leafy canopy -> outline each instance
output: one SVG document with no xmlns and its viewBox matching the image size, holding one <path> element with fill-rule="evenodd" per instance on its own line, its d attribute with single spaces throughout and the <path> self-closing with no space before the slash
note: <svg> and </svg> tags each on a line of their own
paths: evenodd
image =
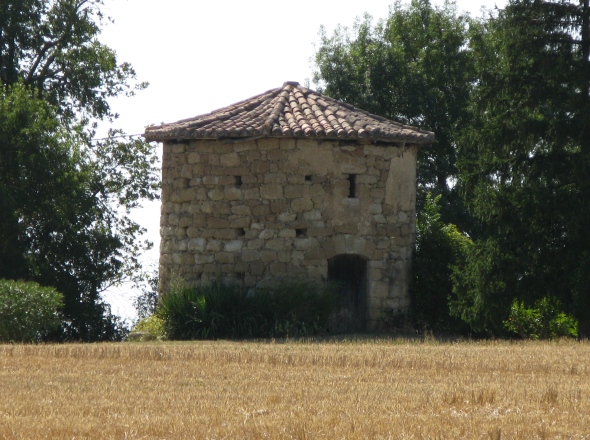
<svg viewBox="0 0 590 440">
<path fill-rule="evenodd" d="M 514 297 L 529 304 L 549 296 L 554 297 L 574 312 L 580 323 L 580 336 L 590 335 L 590 204 L 590 59 L 590 8 L 587 0 L 578 1 L 511 0 L 506 8 L 486 23 L 485 30 L 473 45 L 476 54 L 479 81 L 474 91 L 470 112 L 470 121 L 461 140 L 461 182 L 468 208 L 482 225 L 482 238 L 469 259 L 469 264 L 457 284 L 457 311 L 469 321 L 493 331 L 499 331 L 510 310 Z"/>
<path fill-rule="evenodd" d="M 140 242 L 141 228 L 127 216 L 130 209 L 139 206 L 141 199 L 156 199 L 159 184 L 154 147 L 140 140 L 128 138 L 121 130 L 111 129 L 104 139 L 95 139 L 96 123 L 101 120 L 112 121 L 116 118 L 108 103 L 108 98 L 131 93 L 146 86 L 135 81 L 135 73 L 128 63 L 119 63 L 114 51 L 100 43 L 98 39 L 105 18 L 100 9 L 102 2 L 97 0 L 20 0 L 4 2 L 0 14 L 0 278 L 33 280 L 43 285 L 52 286 L 64 294 L 62 330 L 54 337 L 93 340 L 117 338 L 120 326 L 100 297 L 100 293 L 109 286 L 140 275 L 139 253 L 149 244 Z"/>
<path fill-rule="evenodd" d="M 130 63 L 118 63 L 115 51 L 102 44 L 98 39 L 102 26 L 107 19 L 101 11 L 102 0 L 5 0 L 0 12 L 0 78 L 2 84 L 9 85 L 19 82 L 36 90 L 39 96 L 57 108 L 60 114 L 69 119 L 83 115 L 100 119 L 114 117 L 107 99 L 123 94 L 132 95 L 135 90 L 145 88 L 147 83 L 135 83 L 136 74 Z"/>
</svg>

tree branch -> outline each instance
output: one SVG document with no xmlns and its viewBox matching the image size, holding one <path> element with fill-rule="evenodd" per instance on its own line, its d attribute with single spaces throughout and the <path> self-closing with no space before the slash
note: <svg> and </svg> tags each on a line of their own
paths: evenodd
<svg viewBox="0 0 590 440">
<path fill-rule="evenodd" d="M 36 70 L 47 52 L 49 50 L 57 45 L 57 41 L 53 41 L 55 42 L 46 43 L 43 47 L 38 53 L 36 58 L 27 75 L 25 82 L 27 84 L 31 84 Z M 47 66 L 44 66 L 44 70 L 45 68 Z"/>
</svg>

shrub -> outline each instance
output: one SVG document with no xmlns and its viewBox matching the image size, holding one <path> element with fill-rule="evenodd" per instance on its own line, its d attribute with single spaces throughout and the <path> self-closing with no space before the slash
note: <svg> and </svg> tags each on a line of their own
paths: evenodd
<svg viewBox="0 0 590 440">
<path fill-rule="evenodd" d="M 333 289 L 300 282 L 296 283 L 288 282 L 277 288 L 251 289 L 247 291 L 236 285 L 226 285 L 218 283 L 206 286 L 176 288 L 161 297 L 157 313 L 164 321 L 168 337 L 172 339 L 203 339 L 286 336 L 306 335 L 326 330 L 329 316 L 338 308 L 337 296 Z"/>
<path fill-rule="evenodd" d="M 36 283 L 10 280 L 0 280 L 0 341 L 21 342 L 29 342 L 42 340 L 50 333 L 58 329 L 60 325 L 59 309 L 63 306 L 63 295 L 51 287 L 43 287 Z"/>
<path fill-rule="evenodd" d="M 172 339 L 205 339 L 218 336 L 219 328 L 223 329 L 223 333 L 230 331 L 228 322 L 234 320 L 242 308 L 243 296 L 236 286 L 226 286 L 219 284 L 209 286 L 189 287 L 185 286 L 173 288 L 170 292 L 161 297 L 157 313 L 164 320 L 167 334 Z"/>
<path fill-rule="evenodd" d="M 462 265 L 468 249 L 471 245 L 471 240 L 459 231 L 455 225 L 444 223 L 441 216 L 440 195 L 434 198 L 428 192 L 424 205 L 417 218 L 416 231 L 416 250 L 412 267 L 413 277 L 411 284 L 412 308 L 412 317 L 415 326 L 427 330 L 450 332 L 466 332 L 466 324 L 450 312 L 449 301 L 452 295 L 453 287 L 452 275 L 453 267 Z"/>
<path fill-rule="evenodd" d="M 504 324 L 507 329 L 523 338 L 532 339 L 547 339 L 566 336 L 569 337 L 577 337 L 577 321 L 571 316 L 563 312 L 561 303 L 553 297 L 545 297 L 535 302 L 534 307 L 529 308 L 525 306 L 524 302 L 515 299 L 511 305 L 510 314 Z"/>
<path fill-rule="evenodd" d="M 157 315 L 151 315 L 138 321 L 132 329 L 129 335 L 129 340 L 162 340 L 167 339 L 165 324 L 165 321 Z"/>
</svg>

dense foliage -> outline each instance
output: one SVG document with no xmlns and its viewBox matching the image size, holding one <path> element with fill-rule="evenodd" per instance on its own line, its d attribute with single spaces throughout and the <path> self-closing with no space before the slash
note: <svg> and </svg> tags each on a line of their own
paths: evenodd
<svg viewBox="0 0 590 440">
<path fill-rule="evenodd" d="M 508 318 L 504 323 L 507 329 L 523 338 L 532 339 L 546 339 L 564 337 L 575 337 L 578 335 L 577 326 L 577 321 L 571 316 L 562 312 L 562 307 L 559 301 L 551 297 L 545 297 L 535 302 L 534 307 L 526 307 L 523 301 L 515 299 L 512 304 Z"/>
<path fill-rule="evenodd" d="M 478 62 L 479 80 L 471 99 L 470 124 L 466 127 L 460 145 L 462 185 L 467 206 L 482 226 L 481 238 L 473 249 L 464 272 L 457 277 L 457 311 L 470 324 L 492 332 L 499 332 L 515 298 L 531 306 L 534 302 L 549 296 L 558 298 L 566 311 L 571 309 L 579 321 L 581 336 L 590 335 L 590 129 L 590 8 L 587 1 L 578 2 L 529 0 L 511 0 L 498 17 L 487 21 L 485 32 L 471 43 Z"/>
<path fill-rule="evenodd" d="M 108 98 L 143 88 L 146 84 L 135 84 L 135 71 L 127 64 L 118 62 L 114 51 L 100 43 L 98 39 L 103 18 L 98 0 L 26 0 L 22 1 L 5 1 L 0 9 L 0 278 L 33 280 L 45 286 L 52 286 L 65 295 L 61 330 L 52 336 L 61 339 L 103 340 L 120 338 L 120 324 L 101 299 L 100 294 L 107 287 L 139 274 L 138 254 L 145 245 L 138 240 L 143 230 L 126 215 L 144 198 L 155 199 L 158 182 L 155 149 L 141 140 L 130 140 L 119 130 L 110 130 L 106 138 L 95 139 L 95 122 L 116 119 L 108 104 Z"/>
<path fill-rule="evenodd" d="M 560 308 L 558 315 L 572 313 L 579 322 L 579 336 L 590 336 L 590 128 L 590 9 L 588 1 L 509 0 L 505 9 L 490 12 L 486 18 L 475 20 L 459 15 L 451 2 L 440 9 L 432 7 L 429 0 L 413 0 L 409 6 L 396 3 L 387 19 L 374 26 L 368 16 L 351 30 L 339 27 L 331 38 L 324 34 L 316 56 L 316 81 L 326 93 L 384 116 L 434 131 L 439 141 L 419 157 L 419 183 L 418 242 L 413 293 L 417 319 L 435 327 L 450 326 L 454 317 L 466 323 L 471 331 L 497 335 L 509 335 L 505 323 L 515 310 L 535 310 L 544 298 L 556 298 L 553 309 Z M 443 228 L 424 230 L 433 213 L 424 208 L 427 190 L 442 196 L 438 221 L 452 229 L 454 224 L 474 241 L 453 268 L 440 263 L 449 257 L 448 237 Z M 434 307 L 450 315 L 442 321 L 433 313 Z"/>
<path fill-rule="evenodd" d="M 43 287 L 36 283 L 0 279 L 0 342 L 33 342 L 43 340 L 60 326 L 60 310 L 63 305 L 63 295 L 50 287 Z"/>
<path fill-rule="evenodd" d="M 458 318 L 450 315 L 449 304 L 453 289 L 452 274 L 454 268 L 463 267 L 469 249 L 473 244 L 471 240 L 459 231 L 455 225 L 444 223 L 441 218 L 440 207 L 440 195 L 434 198 L 428 194 L 416 225 L 416 247 L 413 264 L 413 278 L 411 287 L 412 305 L 412 314 L 415 325 L 424 330 L 450 333 L 461 333 L 468 330 L 468 326 Z"/>
<path fill-rule="evenodd" d="M 322 287 L 303 282 L 288 282 L 276 288 L 263 288 L 246 290 L 238 285 L 226 285 L 218 283 L 205 286 L 176 288 L 162 296 L 156 314 L 165 321 L 167 336 L 171 339 L 201 339 L 296 336 L 316 334 L 327 331 L 329 327 L 329 317 L 340 309 L 340 303 L 335 289 L 328 287 Z"/>
</svg>

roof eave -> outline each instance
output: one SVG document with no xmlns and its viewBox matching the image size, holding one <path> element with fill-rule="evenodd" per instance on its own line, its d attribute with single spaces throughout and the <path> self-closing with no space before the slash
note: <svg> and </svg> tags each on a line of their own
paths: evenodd
<svg viewBox="0 0 590 440">
<path fill-rule="evenodd" d="M 433 134 L 422 132 L 425 136 L 421 138 L 409 137 L 402 137 L 398 138 L 388 137 L 369 137 L 351 136 L 341 137 L 327 136 L 323 137 L 315 136 L 278 136 L 268 135 L 238 136 L 194 136 L 194 134 L 190 136 L 180 134 L 176 135 L 165 134 L 159 135 L 147 132 L 143 135 L 147 142 L 168 142 L 172 141 L 179 142 L 205 140 L 216 140 L 241 142 L 256 139 L 265 138 L 288 139 L 315 139 L 321 141 L 366 141 L 373 142 L 396 143 L 402 142 L 421 145 L 429 145 L 436 142 Z"/>
</svg>

